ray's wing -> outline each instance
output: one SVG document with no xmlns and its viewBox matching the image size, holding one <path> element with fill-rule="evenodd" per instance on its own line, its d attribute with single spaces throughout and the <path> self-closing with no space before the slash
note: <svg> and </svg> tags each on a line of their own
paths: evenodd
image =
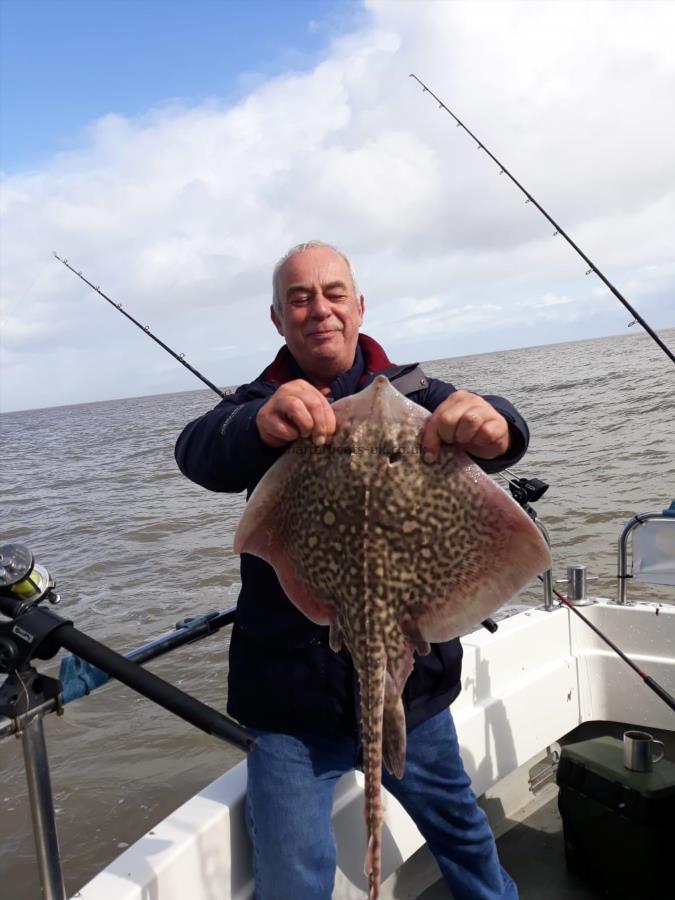
<svg viewBox="0 0 675 900">
<path fill-rule="evenodd" d="M 408 584 L 402 585 L 398 595 L 398 609 L 401 626 L 408 637 L 420 648 L 427 642 L 442 642 L 471 630 L 495 610 L 510 600 L 531 578 L 547 569 L 551 562 L 548 547 L 534 524 L 518 505 L 461 451 L 445 445 L 437 462 L 429 467 L 420 461 L 417 470 L 411 469 L 406 480 L 398 479 L 396 490 L 387 492 L 387 504 L 392 508 L 405 504 L 408 514 L 405 527 L 409 534 L 393 549 L 394 565 L 404 575 L 409 572 Z"/>
<path fill-rule="evenodd" d="M 233 549 L 235 553 L 249 553 L 263 559 L 273 567 L 285 593 L 305 616 L 318 625 L 335 624 L 335 609 L 329 593 L 320 591 L 308 576 L 302 564 L 302 558 L 309 552 L 315 554 L 318 541 L 313 526 L 313 513 L 298 508 L 298 501 L 303 495 L 303 486 L 307 481 L 307 469 L 312 466 L 312 459 L 315 449 L 309 441 L 299 440 L 271 467 L 256 487 L 236 530 Z"/>
</svg>

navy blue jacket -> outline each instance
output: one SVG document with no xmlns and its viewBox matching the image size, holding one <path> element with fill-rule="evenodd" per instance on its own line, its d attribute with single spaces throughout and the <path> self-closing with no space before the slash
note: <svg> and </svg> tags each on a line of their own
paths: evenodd
<svg viewBox="0 0 675 900">
<path fill-rule="evenodd" d="M 336 654 L 328 646 L 328 627 L 315 625 L 296 609 L 283 592 L 271 566 L 251 554 L 241 554 L 241 588 L 230 646 L 227 712 L 246 726 L 268 730 L 336 737 L 357 734 L 357 686 L 354 668 L 347 650 Z M 186 477 L 214 492 L 247 492 L 247 497 L 283 450 L 268 448 L 261 440 L 256 427 L 256 413 L 282 383 L 304 376 L 287 348 L 283 347 L 272 364 L 250 384 L 243 385 L 208 413 L 188 424 L 176 443 L 176 461 Z M 418 366 L 393 366 L 378 343 L 361 334 L 353 367 L 337 377 L 331 386 L 334 401 L 357 392 L 382 373 L 416 403 L 431 411 L 456 390 L 451 384 L 427 378 Z M 448 706 L 459 693 L 462 649 L 458 639 L 432 646 L 431 654 L 417 658 L 403 695 L 408 727 L 413 727 Z M 494 460 L 476 460 L 486 472 L 495 472 L 515 464 L 526 451 L 530 435 L 523 419 L 509 402 L 499 397 L 486 395 L 485 399 L 508 420 L 512 440 L 506 455 Z"/>
</svg>

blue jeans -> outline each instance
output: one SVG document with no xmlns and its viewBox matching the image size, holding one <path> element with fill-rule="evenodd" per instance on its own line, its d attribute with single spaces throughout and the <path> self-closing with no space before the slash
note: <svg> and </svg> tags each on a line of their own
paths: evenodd
<svg viewBox="0 0 675 900">
<path fill-rule="evenodd" d="M 259 736 L 248 758 L 247 822 L 254 850 L 256 900 L 331 900 L 336 866 L 336 847 L 331 821 L 334 790 L 341 775 L 361 766 L 355 739 L 326 739 L 253 731 Z M 400 781 L 383 771 L 383 784 L 402 804 L 425 838 L 456 900 L 519 900 L 516 885 L 499 864 L 494 839 L 484 812 L 477 804 L 461 760 L 455 728 L 450 712 L 446 710 L 408 732 L 408 744 L 404 778 Z"/>
</svg>

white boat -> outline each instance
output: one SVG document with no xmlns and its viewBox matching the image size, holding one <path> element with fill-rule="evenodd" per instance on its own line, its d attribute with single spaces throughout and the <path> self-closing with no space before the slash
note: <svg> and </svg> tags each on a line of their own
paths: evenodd
<svg viewBox="0 0 675 900">
<path fill-rule="evenodd" d="M 538 608 L 518 606 L 503 610 L 496 634 L 480 629 L 463 637 L 464 655 L 461 695 L 452 708 L 467 770 L 498 838 L 547 805 L 551 816 L 542 829 L 545 837 L 554 826 L 556 786 L 553 778 L 562 746 L 598 735 L 618 736 L 629 727 L 644 729 L 665 741 L 670 759 L 675 759 L 675 714 L 574 611 L 551 601 Z M 245 900 L 254 896 L 250 849 L 244 822 L 246 763 L 241 762 L 164 819 L 73 896 L 81 900 Z M 577 597 L 583 615 L 672 696 L 675 692 L 675 606 L 649 599 L 648 587 L 632 587 L 626 602 L 626 578 L 620 577 L 619 600 Z M 383 840 L 383 898 L 450 897 L 419 832 L 397 801 L 386 794 Z M 334 898 L 349 900 L 365 897 L 362 777 L 357 773 L 344 777 L 338 785 L 332 818 L 338 843 L 338 866 Z M 632 571 L 622 573 L 635 581 L 675 584 L 675 509 L 674 515 L 656 514 L 635 517 L 624 531 L 620 566 L 626 561 L 625 542 L 633 534 Z M 561 880 L 545 891 L 522 891 L 522 897 L 590 897 L 579 884 L 566 894 Z M 518 881 L 536 866 L 536 849 L 518 850 L 526 872 L 515 871 L 517 860 L 506 861 Z M 557 863 L 564 879 L 564 857 L 559 839 Z"/>
</svg>

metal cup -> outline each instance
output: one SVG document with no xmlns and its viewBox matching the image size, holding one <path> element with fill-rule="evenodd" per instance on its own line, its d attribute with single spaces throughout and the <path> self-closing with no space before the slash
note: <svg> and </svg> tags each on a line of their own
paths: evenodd
<svg viewBox="0 0 675 900">
<path fill-rule="evenodd" d="M 642 731 L 632 730 L 623 733 L 624 765 L 627 769 L 638 772 L 651 772 L 653 765 L 663 759 L 666 750 L 662 742 L 654 739 L 652 735 Z M 660 754 L 655 756 L 656 749 L 660 747 Z"/>
</svg>

